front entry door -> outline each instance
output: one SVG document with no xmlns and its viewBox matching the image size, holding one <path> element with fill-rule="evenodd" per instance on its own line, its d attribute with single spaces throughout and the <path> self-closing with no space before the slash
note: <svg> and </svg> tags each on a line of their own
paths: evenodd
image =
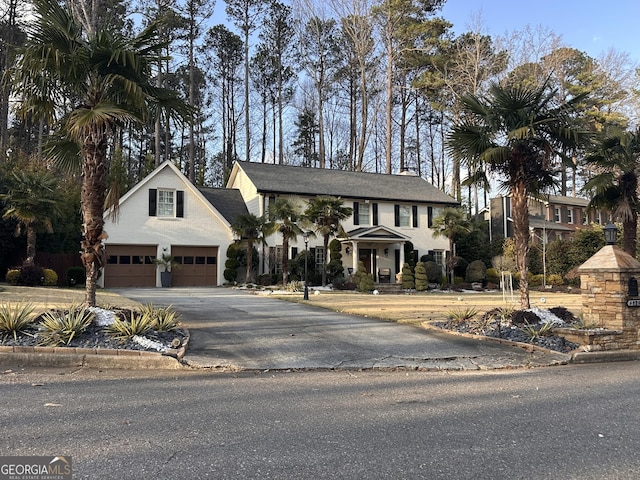
<svg viewBox="0 0 640 480">
<path fill-rule="evenodd" d="M 359 259 L 364 265 L 366 273 L 373 273 L 376 268 L 376 249 L 359 249 Z"/>
</svg>

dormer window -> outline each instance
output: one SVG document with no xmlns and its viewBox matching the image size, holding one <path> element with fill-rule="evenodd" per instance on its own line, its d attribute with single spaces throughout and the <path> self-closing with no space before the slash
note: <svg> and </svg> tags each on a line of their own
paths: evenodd
<svg viewBox="0 0 640 480">
<path fill-rule="evenodd" d="M 184 217 L 184 191 L 180 190 L 166 189 L 149 189 L 149 215 L 165 218 L 177 218 Z"/>
<path fill-rule="evenodd" d="M 157 216 L 162 217 L 174 217 L 175 207 L 175 191 L 171 190 L 166 190 L 158 189 L 158 197 Z"/>
</svg>

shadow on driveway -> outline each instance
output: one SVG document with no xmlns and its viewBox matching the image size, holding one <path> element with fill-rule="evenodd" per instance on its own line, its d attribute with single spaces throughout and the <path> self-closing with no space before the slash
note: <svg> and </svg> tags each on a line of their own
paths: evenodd
<svg viewBox="0 0 640 480">
<path fill-rule="evenodd" d="M 160 306 L 173 305 L 182 317 L 182 322 L 191 331 L 191 342 L 184 360 L 193 367 L 231 368 L 247 370 L 296 369 L 356 369 L 391 368 L 472 370 L 544 365 L 549 365 L 566 362 L 567 357 L 561 353 L 528 352 L 518 347 L 502 345 L 493 342 L 459 337 L 406 325 L 340 313 L 227 288 L 174 288 L 168 289 L 148 288 L 142 289 L 117 289 L 118 293 L 131 299 Z"/>
</svg>

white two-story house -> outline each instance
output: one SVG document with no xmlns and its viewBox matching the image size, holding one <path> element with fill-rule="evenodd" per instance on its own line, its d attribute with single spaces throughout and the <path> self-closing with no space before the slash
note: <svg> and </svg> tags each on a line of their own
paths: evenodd
<svg viewBox="0 0 640 480">
<path fill-rule="evenodd" d="M 342 245 L 343 264 L 347 273 L 357 270 L 358 261 L 362 261 L 367 271 L 374 274 L 376 281 L 384 279 L 393 282 L 405 261 L 404 247 L 407 242 L 412 242 L 415 258 L 431 253 L 439 263 L 444 265 L 448 239 L 432 237 L 431 221 L 441 208 L 456 205 L 455 200 L 415 175 L 389 175 L 241 162 L 234 165 L 226 188 L 196 188 L 171 162 L 164 162 L 120 199 L 119 215 L 115 219 L 105 211 L 105 230 L 108 236 L 105 242 L 107 260 L 98 284 L 108 287 L 161 286 L 160 268 L 154 261 L 166 254 L 173 256 L 179 265 L 173 272 L 172 286 L 216 286 L 225 283 L 223 274 L 227 248 L 235 240 L 231 227 L 236 215 L 250 212 L 259 216 L 267 212 L 269 203 L 279 196 L 295 196 L 302 203 L 319 195 L 329 195 L 343 198 L 345 206 L 353 208 L 353 215 L 342 223 L 347 235 L 339 239 Z M 281 236 L 273 235 L 267 239 L 267 246 L 260 246 L 260 273 L 278 272 L 283 253 Z M 318 266 L 325 260 L 321 237 L 311 237 L 308 246 L 314 253 Z M 291 259 L 305 248 L 303 238 L 299 237 L 286 253 Z"/>
<path fill-rule="evenodd" d="M 294 196 L 302 203 L 317 196 L 328 195 L 343 198 L 344 205 L 353 209 L 353 215 L 341 223 L 347 235 L 338 239 L 342 242 L 343 264 L 347 273 L 355 271 L 360 260 L 369 274 L 373 272 L 375 281 L 381 281 L 381 271 L 393 281 L 405 261 L 405 243 L 411 242 L 416 260 L 426 254 L 432 254 L 438 263 L 444 264 L 448 246 L 447 238 L 433 238 L 432 221 L 441 208 L 458 205 L 455 200 L 420 177 L 412 174 L 391 175 L 255 163 L 237 162 L 232 170 L 227 187 L 239 190 L 249 211 L 259 216 L 268 212 L 269 204 L 280 196 Z M 267 246 L 261 246 L 260 273 L 278 271 L 281 255 L 286 254 L 291 258 L 304 249 L 303 239 L 299 238 L 290 244 L 290 251 L 282 253 L 282 239 L 276 234 L 267 239 Z M 321 238 L 312 239 L 308 246 L 314 250 L 317 266 L 326 260 Z"/>
</svg>

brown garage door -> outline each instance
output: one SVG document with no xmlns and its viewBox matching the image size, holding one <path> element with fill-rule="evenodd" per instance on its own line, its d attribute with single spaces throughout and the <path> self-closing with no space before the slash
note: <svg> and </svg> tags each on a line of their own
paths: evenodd
<svg viewBox="0 0 640 480">
<path fill-rule="evenodd" d="M 123 287 L 156 287 L 156 273 L 157 267 L 154 263 L 156 256 L 157 246 L 133 245 L 106 245 L 107 264 L 104 270 L 104 284 L 106 288 Z"/>
<path fill-rule="evenodd" d="M 172 280 L 172 286 L 180 287 L 189 286 L 217 286 L 217 265 L 218 247 L 200 247 L 178 246 L 172 245 L 171 252 L 175 259 L 180 265 L 178 268 L 173 269 Z"/>
</svg>

